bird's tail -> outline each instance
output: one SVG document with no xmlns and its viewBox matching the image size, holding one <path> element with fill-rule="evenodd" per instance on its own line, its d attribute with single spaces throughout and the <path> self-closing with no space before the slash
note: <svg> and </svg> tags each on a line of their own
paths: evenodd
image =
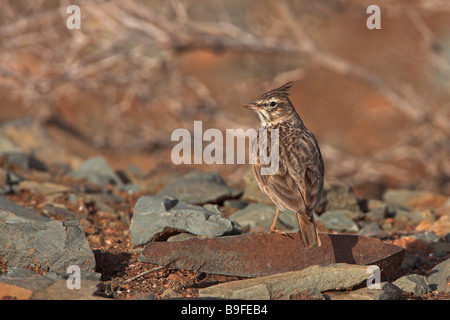
<svg viewBox="0 0 450 320">
<path fill-rule="evenodd" d="M 304 246 L 307 247 L 316 247 L 316 248 L 321 246 L 321 242 L 317 232 L 313 216 L 308 220 L 303 217 L 299 212 L 296 213 L 299 226 L 300 237 L 301 237 Z"/>
</svg>

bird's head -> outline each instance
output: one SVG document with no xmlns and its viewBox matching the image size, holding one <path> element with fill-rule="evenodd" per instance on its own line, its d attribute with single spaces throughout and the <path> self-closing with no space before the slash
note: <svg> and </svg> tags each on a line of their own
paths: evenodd
<svg viewBox="0 0 450 320">
<path fill-rule="evenodd" d="M 270 127 L 277 123 L 283 122 L 288 117 L 292 114 L 295 110 L 289 98 L 289 90 L 292 86 L 291 83 L 293 82 L 289 82 L 278 88 L 271 90 L 267 92 L 262 95 L 254 102 L 248 103 L 242 107 L 255 111 L 259 118 L 262 127 Z"/>
</svg>

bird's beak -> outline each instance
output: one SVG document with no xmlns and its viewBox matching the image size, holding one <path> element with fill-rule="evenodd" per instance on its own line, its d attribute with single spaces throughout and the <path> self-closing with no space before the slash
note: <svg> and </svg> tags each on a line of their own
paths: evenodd
<svg viewBox="0 0 450 320">
<path fill-rule="evenodd" d="M 248 104 L 241 106 L 244 108 L 246 108 L 252 110 L 258 110 L 259 108 L 257 104 L 255 103 L 248 103 Z"/>
</svg>

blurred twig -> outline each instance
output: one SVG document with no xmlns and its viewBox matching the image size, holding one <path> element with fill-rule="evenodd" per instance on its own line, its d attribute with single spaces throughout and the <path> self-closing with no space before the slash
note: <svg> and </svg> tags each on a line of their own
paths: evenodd
<svg viewBox="0 0 450 320">
<path fill-rule="evenodd" d="M 184 54 L 199 50 L 257 56 L 263 55 L 294 56 L 339 75 L 352 77 L 365 82 L 379 92 L 397 110 L 406 116 L 412 124 L 397 144 L 360 159 L 325 144 L 324 154 L 334 166 L 328 171 L 344 178 L 352 184 L 382 181 L 386 175 L 406 185 L 410 176 L 400 162 L 407 161 L 422 167 L 427 178 L 420 181 L 420 186 L 437 189 L 450 178 L 449 157 L 450 115 L 448 103 L 440 108 L 430 106 L 422 94 L 405 81 L 389 78 L 321 48 L 310 35 L 294 5 L 284 1 L 268 4 L 258 4 L 266 10 L 259 14 L 257 9 L 247 12 L 242 22 L 228 12 L 209 12 L 208 17 L 216 14 L 218 18 L 192 19 L 192 3 L 183 1 L 172 0 L 163 4 L 116 0 L 78 1 L 83 13 L 83 29 L 72 32 L 65 29 L 65 0 L 53 8 L 43 9 L 43 1 L 27 2 L 24 9 L 14 2 L 2 0 L 0 4 L 0 46 L 2 53 L 0 60 L 0 86 L 19 98 L 43 121 L 53 122 L 89 141 L 96 147 L 151 148 L 165 148 L 163 117 L 181 122 L 199 115 L 204 119 L 212 118 L 220 105 L 203 79 L 183 72 L 179 65 L 179 58 Z M 406 14 L 421 36 L 430 51 L 436 43 L 434 35 L 420 15 L 424 12 L 450 11 L 449 1 L 433 1 L 417 0 L 407 5 L 402 1 L 391 1 L 382 5 L 392 15 Z M 104 113 L 101 123 L 90 124 L 90 114 L 83 115 L 81 123 L 67 115 L 61 106 L 69 97 L 80 96 L 79 103 L 84 104 L 85 97 L 100 101 Z M 277 82 L 303 78 L 304 72 L 299 64 L 289 71 L 279 71 L 271 80 Z M 126 119 L 123 115 L 133 109 L 150 118 L 151 125 Z M 340 0 L 333 3 L 338 7 L 367 7 L 372 1 Z"/>
</svg>

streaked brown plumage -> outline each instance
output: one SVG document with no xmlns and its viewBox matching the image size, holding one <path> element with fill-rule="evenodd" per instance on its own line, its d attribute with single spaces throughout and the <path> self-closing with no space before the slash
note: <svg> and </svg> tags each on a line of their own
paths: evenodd
<svg viewBox="0 0 450 320">
<path fill-rule="evenodd" d="M 279 137 L 279 165 L 278 170 L 274 175 L 261 175 L 261 169 L 271 165 L 261 163 L 259 156 L 259 133 L 252 142 L 252 154 L 254 158 L 253 171 L 260 188 L 277 206 L 275 217 L 270 228 L 271 232 L 283 232 L 275 229 L 275 225 L 279 211 L 288 208 L 296 212 L 302 242 L 305 247 L 320 247 L 320 240 L 317 233 L 313 216 L 313 212 L 320 199 L 323 190 L 324 166 L 320 150 L 316 138 L 306 127 L 289 99 L 289 90 L 292 86 L 291 82 L 265 93 L 254 102 L 243 106 L 256 112 L 261 124 L 261 129 L 267 129 L 267 139 L 261 139 L 268 144 L 262 144 L 261 148 L 269 148 L 266 154 L 270 155 L 272 129 L 278 129 Z"/>
</svg>

